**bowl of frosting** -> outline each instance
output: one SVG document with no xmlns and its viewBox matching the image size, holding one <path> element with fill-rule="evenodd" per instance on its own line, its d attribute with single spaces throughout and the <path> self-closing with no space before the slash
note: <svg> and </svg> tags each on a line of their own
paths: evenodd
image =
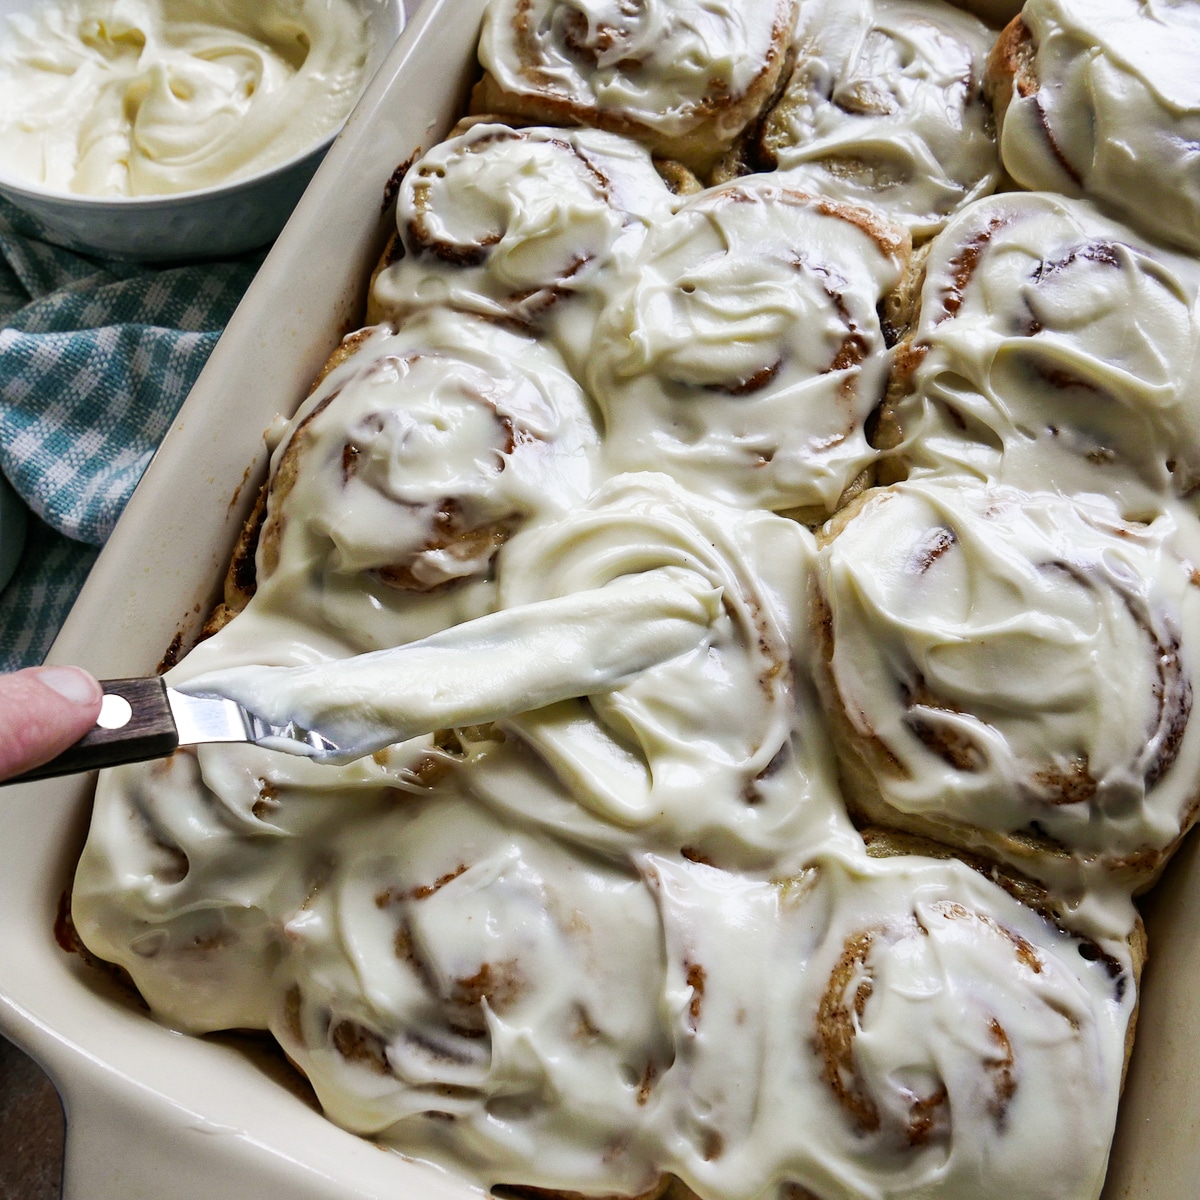
<svg viewBox="0 0 1200 1200">
<path fill-rule="evenodd" d="M 0 193 L 34 219 L 47 240 L 104 256 L 155 261 L 228 256 L 265 244 L 278 233 L 332 141 L 404 24 L 401 0 L 0 0 Z"/>
</svg>

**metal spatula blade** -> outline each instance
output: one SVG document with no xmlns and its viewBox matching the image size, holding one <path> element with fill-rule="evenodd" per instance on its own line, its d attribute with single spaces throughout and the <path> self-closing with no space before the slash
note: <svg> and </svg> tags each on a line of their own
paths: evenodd
<svg viewBox="0 0 1200 1200">
<path fill-rule="evenodd" d="M 189 695 L 166 686 L 165 693 L 178 735 L 178 745 L 183 746 L 219 742 L 247 742 L 316 757 L 340 754 L 342 748 L 318 732 L 301 728 L 293 721 L 283 725 L 274 725 L 253 714 L 234 701 L 221 696 Z M 294 745 L 279 746 L 281 742 Z"/>
</svg>

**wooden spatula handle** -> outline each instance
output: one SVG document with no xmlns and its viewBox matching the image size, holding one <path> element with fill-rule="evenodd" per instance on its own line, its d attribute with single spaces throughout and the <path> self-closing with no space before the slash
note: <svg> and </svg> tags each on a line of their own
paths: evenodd
<svg viewBox="0 0 1200 1200">
<path fill-rule="evenodd" d="M 178 735 L 167 697 L 165 684 L 159 677 L 100 681 L 106 697 L 99 722 L 92 730 L 70 748 L 41 766 L 5 781 L 9 783 L 24 782 L 161 757 L 171 753 L 178 747 Z"/>
</svg>

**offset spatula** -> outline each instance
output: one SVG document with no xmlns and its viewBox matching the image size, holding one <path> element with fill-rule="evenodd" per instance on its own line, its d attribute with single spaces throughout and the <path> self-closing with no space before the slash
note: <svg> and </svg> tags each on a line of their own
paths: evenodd
<svg viewBox="0 0 1200 1200">
<path fill-rule="evenodd" d="M 297 753 L 319 756 L 340 754 L 340 748 L 322 735 L 298 728 L 293 722 L 282 726 L 269 724 L 231 700 L 219 697 L 186 695 L 166 685 L 162 679 L 153 677 L 103 681 L 104 701 L 96 727 L 66 751 L 37 768 L 10 779 L 6 783 L 26 782 L 167 756 L 180 747 L 208 743 L 270 743 L 277 749 L 281 740 L 295 742 Z"/>
<path fill-rule="evenodd" d="M 699 648 L 720 611 L 720 590 L 699 574 L 667 568 L 643 572 L 600 587 L 491 613 L 404 646 L 300 666 L 244 666 L 213 671 L 186 681 L 184 693 L 154 677 L 104 681 L 105 703 L 96 727 L 62 755 L 8 782 L 26 781 L 167 756 L 179 747 L 208 743 L 250 743 L 328 763 L 346 762 L 436 729 L 487 723 L 577 697 L 607 692 L 648 668 Z"/>
</svg>

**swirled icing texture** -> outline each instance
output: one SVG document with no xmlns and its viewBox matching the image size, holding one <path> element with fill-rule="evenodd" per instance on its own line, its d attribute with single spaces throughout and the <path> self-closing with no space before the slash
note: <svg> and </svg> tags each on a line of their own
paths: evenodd
<svg viewBox="0 0 1200 1200">
<path fill-rule="evenodd" d="M 646 238 L 626 273 L 613 282 L 593 335 L 585 382 L 605 413 L 605 456 L 613 470 L 666 470 L 688 487 L 728 503 L 779 510 L 808 506 L 831 513 L 846 487 L 876 457 L 863 432 L 864 420 L 882 397 L 889 361 L 876 307 L 899 278 L 909 250 L 907 234 L 864 210 L 805 195 L 755 177 L 698 195 Z"/>
<path fill-rule="evenodd" d="M 720 593 L 694 572 L 669 567 L 614 581 L 605 586 L 485 615 L 407 645 L 329 662 L 292 667 L 245 666 L 208 673 L 185 684 L 187 692 L 228 696 L 271 724 L 285 725 L 292 720 L 307 730 L 319 732 L 334 745 L 318 751 L 284 738 L 278 748 L 333 761 L 349 761 L 414 737 L 443 729 L 490 723 L 507 716 L 583 696 L 608 692 L 644 671 L 700 648 L 719 611 Z"/>
<path fill-rule="evenodd" d="M 1000 134 L 1001 154 L 1007 170 L 1025 187 L 1088 195 L 1152 237 L 1200 252 L 1200 178 L 1194 146 L 1200 139 L 1200 76 L 1194 67 L 1200 54 L 1200 12 L 1186 0 L 1027 0 L 1021 17 L 1036 46 L 1035 72 L 1039 86 L 1024 95 L 1015 89 Z"/>
<path fill-rule="evenodd" d="M 316 388 L 297 414 L 273 458 L 271 488 L 257 558 L 258 594 L 227 638 L 244 638 L 245 662 L 255 662 L 256 634 L 257 619 L 300 621 L 297 636 L 334 637 L 333 656 L 400 645 L 490 611 L 495 607 L 492 562 L 499 547 L 523 523 L 564 513 L 589 493 L 597 440 L 586 399 L 551 347 L 482 320 L 439 310 L 395 333 L 380 326 Z M 304 655 L 274 662 L 283 666 L 312 660 Z"/>
<path fill-rule="evenodd" d="M 991 113 L 981 91 L 984 64 L 995 35 L 977 20 L 945 3 L 904 0 L 819 0 L 802 6 L 796 37 L 797 65 L 780 100 L 768 116 L 761 137 L 767 155 L 788 185 L 854 203 L 873 204 L 923 238 L 937 231 L 953 212 L 994 189 L 1000 171 Z"/>
<path fill-rule="evenodd" d="M 493 0 L 485 14 L 479 49 L 480 62 L 506 93 L 536 96 L 589 123 L 616 121 L 625 133 L 649 132 L 680 138 L 702 124 L 710 124 L 717 142 L 732 140 L 755 112 L 739 109 L 739 102 L 781 63 L 796 8 L 789 0 L 644 0 L 635 4 L 617 0 Z"/>
<path fill-rule="evenodd" d="M 885 860 L 821 858 L 807 876 L 779 885 L 749 885 L 707 870 L 650 859 L 643 866 L 661 895 L 669 980 L 687 1001 L 674 1003 L 675 1063 L 657 1088 L 652 1123 L 672 1134 L 675 1172 L 701 1195 L 768 1196 L 785 1180 L 824 1200 L 884 1197 L 911 1200 L 1094 1197 L 1101 1184 L 1121 1079 L 1125 1033 L 1134 1002 L 1133 973 L 1121 940 L 1082 945 L 961 864 L 910 856 Z M 1072 1097 L 1094 1094 L 1097 1108 L 1084 1112 Z M 745 1004 L 752 995 L 771 996 L 768 1004 Z"/>
<path fill-rule="evenodd" d="M 1063 932 L 960 863 L 828 854 L 788 881 L 755 881 L 675 858 L 644 854 L 631 864 L 575 852 L 551 835 L 497 820 L 451 783 L 397 805 L 378 764 L 323 794 L 319 767 L 307 778 L 218 771 L 185 812 L 161 790 L 101 788 L 97 834 L 80 864 L 74 915 L 88 941 L 127 966 L 161 1018 L 194 1030 L 216 1027 L 215 1016 L 253 1028 L 269 1026 L 338 1122 L 411 1154 L 452 1159 L 485 1186 L 507 1183 L 636 1195 L 670 1171 L 702 1195 L 752 1200 L 788 1183 L 830 1200 L 1093 1197 L 1102 1174 L 1135 992 L 1128 950 L 1120 937 L 1091 942 Z"/>
<path fill-rule="evenodd" d="M 433 148 L 406 173 L 397 201 L 397 220 L 403 257 L 380 273 L 373 286 L 372 303 L 378 314 L 398 319 L 437 304 L 530 324 L 538 321 L 560 301 L 600 286 L 599 277 L 614 259 L 629 252 L 650 225 L 670 217 L 675 201 L 653 166 L 649 152 L 625 138 L 595 130 L 522 129 L 481 122 Z"/>
<path fill-rule="evenodd" d="M 59 0 L 11 18 L 0 36 L 0 170 L 52 190 L 93 195 L 148 195 L 196 190 L 252 174 L 310 148 L 344 121 L 364 84 L 367 47 L 365 16 L 351 0 L 178 0 Z"/>
<path fill-rule="evenodd" d="M 689 854 L 725 866 L 779 873 L 798 867 L 808 846 L 851 835 L 840 807 L 825 731 L 802 663 L 792 661 L 808 619 L 804 598 L 814 553 L 811 536 L 797 524 L 763 513 L 748 514 L 700 499 L 659 474 L 621 476 L 600 488 L 590 502 L 561 522 L 529 530 L 505 547 L 498 564 L 500 595 L 505 608 L 517 608 L 562 594 L 602 591 L 624 578 L 670 569 L 702 581 L 722 597 L 721 612 L 696 648 L 650 667 L 625 685 L 536 711 L 515 712 L 500 723 L 505 742 L 479 747 L 465 765 L 474 790 L 514 818 L 534 821 L 602 852 L 633 853 L 639 846 Z M 620 642 L 619 614 L 614 610 L 611 641 Z"/>
<path fill-rule="evenodd" d="M 911 394 L 897 407 L 910 458 L 918 466 L 936 471 L 962 469 L 1037 489 L 1052 481 L 1068 490 L 1106 492 L 1137 508 L 1151 497 L 1191 492 L 1200 482 L 1200 415 L 1193 400 L 1200 386 L 1200 320 L 1197 309 L 1199 272 L 1195 263 L 1148 244 L 1081 201 L 1044 194 L 992 196 L 959 215 L 933 243 L 912 344 L 919 362 L 911 376 Z"/>
<path fill-rule="evenodd" d="M 1095 496 L 1087 503 L 953 480 L 909 482 L 870 496 L 821 554 L 820 575 L 830 621 L 829 689 L 851 728 L 850 762 L 860 756 L 882 801 L 892 809 L 1001 833 L 1036 833 L 1080 855 L 1122 857 L 1163 850 L 1177 838 L 1197 799 L 1200 733 L 1191 718 L 1200 629 L 1200 595 L 1193 577 L 1198 547 L 1193 520 L 1178 523 L 1166 513 L 1147 526 L 1125 524 L 1110 503 Z"/>
</svg>

